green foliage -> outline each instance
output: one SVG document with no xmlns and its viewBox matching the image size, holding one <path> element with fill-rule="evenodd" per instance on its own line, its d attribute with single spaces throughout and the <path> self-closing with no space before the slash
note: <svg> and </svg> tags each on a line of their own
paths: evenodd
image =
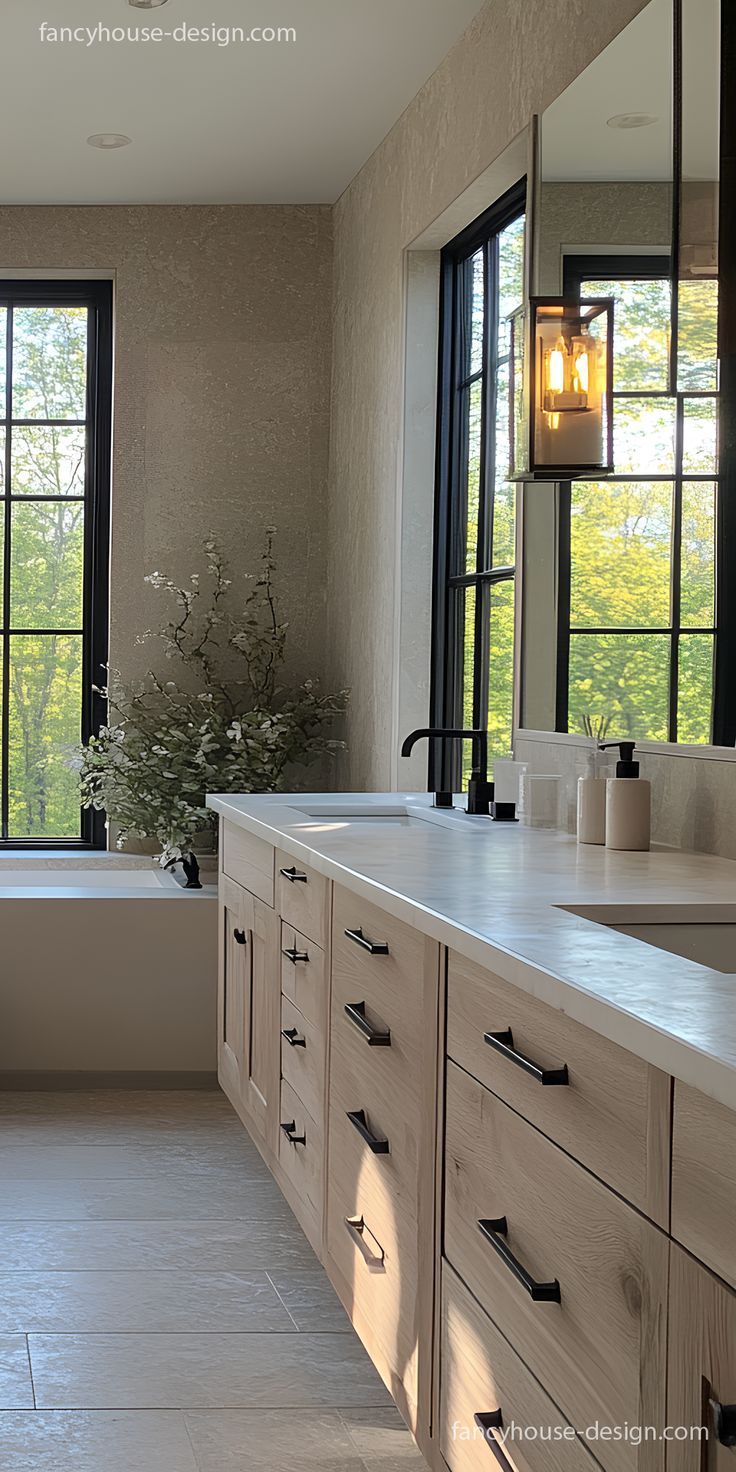
<svg viewBox="0 0 736 1472">
<path fill-rule="evenodd" d="M 641 739 L 668 740 L 671 636 L 657 631 L 670 626 L 674 515 L 674 480 L 646 480 L 647 473 L 675 476 L 675 400 L 667 395 L 670 309 L 669 282 L 642 280 L 630 282 L 598 281 L 586 284 L 588 294 L 615 296 L 614 385 L 617 392 L 655 390 L 662 396 L 653 399 L 617 398 L 614 422 L 614 455 L 617 471 L 633 476 L 626 482 L 574 483 L 571 501 L 571 627 L 569 681 L 569 730 L 583 732 L 586 716 L 610 717 L 617 733 Z M 682 489 L 680 637 L 678 647 L 678 740 L 700 744 L 711 740 L 714 635 L 687 631 L 714 626 L 715 481 L 683 479 Z M 679 283 L 678 374 L 681 389 L 713 390 L 716 386 L 717 282 L 701 280 Z M 716 398 L 684 398 L 683 470 L 688 475 L 716 476 Z M 616 632 L 629 627 L 643 632 Z"/>
<path fill-rule="evenodd" d="M 56 424 L 28 424 L 11 428 L 10 490 L 15 497 L 10 516 L 10 615 L 8 717 L 9 827 L 10 837 L 78 837 L 80 829 L 79 781 L 69 759 L 81 734 L 81 635 L 52 631 L 81 630 L 82 612 L 84 520 L 84 496 L 85 430 Z M 29 307 L 15 309 L 13 337 L 13 413 L 15 418 L 85 417 L 87 318 L 86 307 Z M 0 314 L 0 338 L 5 338 L 7 313 Z"/>
<path fill-rule="evenodd" d="M 158 840 L 167 858 L 192 848 L 196 834 L 215 829 L 215 815 L 205 808 L 206 792 L 276 792 L 292 787 L 298 770 L 342 746 L 326 734 L 346 708 L 347 691 L 323 695 L 311 679 L 294 688 L 279 683 L 289 627 L 278 618 L 274 592 L 273 530 L 268 533 L 259 575 L 243 580 L 250 585 L 240 606 L 233 610 L 232 580 L 215 539 L 205 541 L 205 587 L 197 573 L 184 588 L 157 572 L 147 580 L 174 600 L 176 615 L 158 633 L 144 636 L 157 639 L 180 677 L 164 680 L 152 670 L 138 685 L 125 685 L 117 675 L 106 692 L 114 720 L 82 749 L 82 799 L 86 806 L 104 810 L 119 829 L 120 847 L 130 834 Z"/>
</svg>

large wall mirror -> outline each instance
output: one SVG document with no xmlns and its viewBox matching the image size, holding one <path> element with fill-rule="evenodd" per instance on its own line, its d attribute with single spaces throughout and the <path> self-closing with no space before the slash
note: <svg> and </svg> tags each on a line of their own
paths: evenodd
<svg viewBox="0 0 736 1472">
<path fill-rule="evenodd" d="M 583 733 L 588 719 L 607 718 L 617 733 L 644 742 L 677 742 L 700 746 L 735 741 L 727 716 L 727 664 L 715 636 L 725 592 L 723 494 L 719 482 L 719 313 L 720 0 L 653 0 L 546 112 L 541 120 L 540 172 L 536 204 L 535 291 L 579 298 L 609 296 L 614 299 L 614 474 L 611 478 L 525 486 L 522 516 L 522 591 L 521 726 L 529 730 Z"/>
</svg>

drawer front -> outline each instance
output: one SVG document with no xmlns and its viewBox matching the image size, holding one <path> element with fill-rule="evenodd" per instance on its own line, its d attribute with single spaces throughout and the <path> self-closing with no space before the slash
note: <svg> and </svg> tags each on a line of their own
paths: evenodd
<svg viewBox="0 0 736 1472">
<path fill-rule="evenodd" d="M 389 1216 L 379 1218 L 372 1189 L 353 1172 L 345 1176 L 335 1166 L 331 1141 L 327 1228 L 327 1250 L 347 1294 L 349 1315 L 373 1362 L 412 1428 L 416 1429 L 419 1373 L 418 1345 L 423 1345 L 428 1352 L 429 1336 L 419 1328 L 421 1311 L 416 1243 L 417 1228 Z"/>
<path fill-rule="evenodd" d="M 424 985 L 437 947 L 419 933 L 357 896 L 336 886 L 334 896 L 332 960 L 332 1015 L 333 1041 L 353 1034 L 392 1076 L 398 1075 L 419 1052 L 423 1028 L 425 1007 L 432 1007 L 437 974 L 431 975 L 431 986 Z M 363 1026 L 356 1011 L 366 1013 Z"/>
<path fill-rule="evenodd" d="M 282 1080 L 280 1102 L 280 1123 L 278 1152 L 279 1164 L 302 1205 L 307 1222 L 311 1226 L 313 1241 L 319 1241 L 321 1232 L 323 1189 L 324 1132 L 313 1119 L 286 1080 Z"/>
<path fill-rule="evenodd" d="M 232 823 L 223 820 L 221 827 L 221 868 L 225 874 L 272 908 L 274 904 L 274 862 L 275 850 L 270 844 Z"/>
<path fill-rule="evenodd" d="M 577 1159 L 661 1225 L 667 1226 L 670 1110 L 670 1085 L 668 1076 L 466 959 L 450 952 L 448 970 L 448 1053 L 452 1058 Z M 521 1064 L 518 1055 L 546 1074 L 549 1084 Z M 484 1040 L 486 1034 L 495 1034 L 495 1046 Z M 568 1083 L 551 1081 L 566 1076 Z"/>
<path fill-rule="evenodd" d="M 672 1184 L 672 1235 L 736 1288 L 736 1114 L 691 1088 L 676 1081 L 674 1093 Z"/>
<path fill-rule="evenodd" d="M 672 1427 L 694 1428 L 704 1426 L 707 1430 L 707 1457 L 705 1440 L 694 1436 L 670 1442 L 667 1455 L 668 1472 L 713 1472 L 733 1472 L 736 1467 L 736 1448 L 722 1444 L 723 1424 L 718 1415 L 718 1406 L 736 1407 L 736 1296 L 674 1244 L 671 1248 L 668 1395 L 667 1422 Z"/>
<path fill-rule="evenodd" d="M 442 1274 L 442 1329 L 440 1375 L 440 1447 L 451 1472 L 491 1472 L 495 1465 L 493 1447 L 486 1444 L 484 1436 L 492 1436 L 505 1455 L 510 1472 L 596 1472 L 596 1464 L 563 1416 L 446 1262 Z M 475 1416 L 494 1418 L 500 1412 L 501 1431 L 505 1431 L 508 1439 L 504 1443 L 498 1430 L 477 1425 Z M 522 1434 L 543 1429 L 548 1439 L 542 1443 Z M 511 1428 L 518 1428 L 521 1434 L 512 1436 Z"/>
<path fill-rule="evenodd" d="M 306 1019 L 324 1032 L 327 1024 L 326 1013 L 327 985 L 328 977 L 325 951 L 291 926 L 281 923 L 281 988 L 283 995 L 290 999 Z"/>
<path fill-rule="evenodd" d="M 288 998 L 282 996 L 281 1007 L 281 1074 L 298 1096 L 314 1120 L 320 1124 L 324 1117 L 325 1064 L 325 1045 L 324 1034 L 312 1024 L 308 1022 Z"/>
<path fill-rule="evenodd" d="M 283 851 L 277 850 L 275 860 L 277 884 L 277 906 L 282 919 L 318 946 L 325 950 L 328 944 L 330 921 L 331 882 L 313 869 L 294 859 Z"/>
<path fill-rule="evenodd" d="M 417 1103 L 408 1110 L 400 1089 L 395 1094 L 377 1088 L 375 1079 L 366 1076 L 371 1061 L 333 1047 L 331 1055 L 329 1100 L 330 1180 L 336 1179 L 344 1199 L 348 1198 L 349 1214 L 365 1214 L 381 1237 L 394 1237 L 403 1230 L 407 1232 L 410 1251 L 416 1256 L 416 1226 L 419 1211 L 418 1196 L 421 1163 L 420 1120 Z"/>
<path fill-rule="evenodd" d="M 447 1074 L 446 1139 L 445 1249 L 448 1259 L 557 1404 L 579 1431 L 598 1419 L 608 1427 L 664 1423 L 666 1297 L 668 1245 L 665 1236 L 465 1072 L 450 1061 Z M 650 1442 L 638 1449 L 623 1439 L 596 1444 L 596 1457 L 609 1469 L 662 1468 L 663 1444 Z"/>
</svg>

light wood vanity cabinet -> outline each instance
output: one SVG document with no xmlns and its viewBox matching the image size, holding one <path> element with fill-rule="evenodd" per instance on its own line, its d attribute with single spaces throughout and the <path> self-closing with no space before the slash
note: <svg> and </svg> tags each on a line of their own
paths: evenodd
<svg viewBox="0 0 736 1472">
<path fill-rule="evenodd" d="M 326 1243 L 329 1270 L 364 1342 L 411 1428 L 420 1436 L 428 1424 L 432 1345 L 432 1285 L 434 1270 L 434 1169 L 439 947 L 418 932 L 346 890 L 335 885 L 333 908 L 327 1215 Z"/>
<path fill-rule="evenodd" d="M 696 1434 L 669 1441 L 667 1459 L 668 1472 L 733 1472 L 736 1467 L 736 1295 L 674 1243 L 671 1249 L 670 1282 L 670 1347 L 668 1381 L 668 1423 L 671 1428 L 704 1429 L 707 1439 Z"/>
<path fill-rule="evenodd" d="M 691 1088 L 676 1081 L 674 1092 L 672 1171 L 672 1235 L 736 1289 L 736 1114 Z"/>
<path fill-rule="evenodd" d="M 223 823 L 220 882 L 219 1076 L 330 1276 L 375 1364 L 415 1434 L 432 1472 L 601 1472 L 736 1472 L 736 1392 L 736 1114 L 669 1077 L 546 1004 L 439 944 L 363 897 L 229 823 Z M 502 1438 L 511 1425 L 535 1429 L 538 1436 Z"/>
<path fill-rule="evenodd" d="M 664 1423 L 668 1243 L 664 1235 L 453 1062 L 447 1068 L 445 1168 L 445 1256 L 562 1411 L 578 1429 L 598 1420 L 608 1425 Z M 606 1468 L 663 1467 L 663 1452 L 641 1456 L 622 1440 L 596 1452 Z"/>
<path fill-rule="evenodd" d="M 583 1443 L 536 1379 L 450 1267 L 444 1263 L 442 1274 L 441 1320 L 441 1404 L 440 1427 L 441 1453 L 452 1472 L 490 1472 L 499 1448 L 512 1472 L 596 1472 L 596 1465 Z M 530 1429 L 548 1428 L 550 1438 L 543 1444 L 525 1437 Z"/>
<path fill-rule="evenodd" d="M 666 1227 L 669 1208 L 670 1078 L 630 1053 L 475 964 L 450 951 L 448 960 L 447 1051 L 449 1056 L 653 1220 Z"/>
<path fill-rule="evenodd" d="M 221 1081 L 232 1102 L 244 1113 L 255 1132 L 271 1149 L 275 1148 L 279 1089 L 279 1041 L 278 1037 L 279 997 L 273 985 L 273 978 L 278 932 L 275 914 L 269 906 L 225 876 L 221 876 L 220 900 L 219 1068 Z"/>
</svg>

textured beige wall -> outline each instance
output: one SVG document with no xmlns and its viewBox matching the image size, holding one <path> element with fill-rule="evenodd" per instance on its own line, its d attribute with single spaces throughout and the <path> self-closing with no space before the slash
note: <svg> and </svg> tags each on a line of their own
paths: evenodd
<svg viewBox="0 0 736 1472">
<path fill-rule="evenodd" d="M 404 249 L 454 201 L 528 123 L 532 114 L 543 110 L 643 6 L 643 0 L 490 0 L 346 191 L 335 209 L 335 286 L 329 540 L 330 544 L 329 631 L 335 678 L 353 687 L 348 755 L 340 775 L 342 786 L 380 789 L 390 785 L 393 726 L 392 674 L 397 616 L 397 502 L 402 454 Z"/>
<path fill-rule="evenodd" d="M 139 673 L 151 650 L 135 646 L 136 635 L 157 620 L 162 601 L 142 580 L 154 569 L 186 575 L 198 567 L 201 538 L 212 527 L 240 570 L 255 568 L 266 525 L 276 524 L 283 612 L 292 624 L 291 664 L 304 675 L 323 671 L 325 629 L 325 529 L 329 412 L 331 277 L 331 210 L 325 207 L 211 207 L 0 208 L 0 268 L 6 275 L 21 270 L 114 273 L 116 300 L 111 607 L 111 660 L 126 674 Z"/>
</svg>

